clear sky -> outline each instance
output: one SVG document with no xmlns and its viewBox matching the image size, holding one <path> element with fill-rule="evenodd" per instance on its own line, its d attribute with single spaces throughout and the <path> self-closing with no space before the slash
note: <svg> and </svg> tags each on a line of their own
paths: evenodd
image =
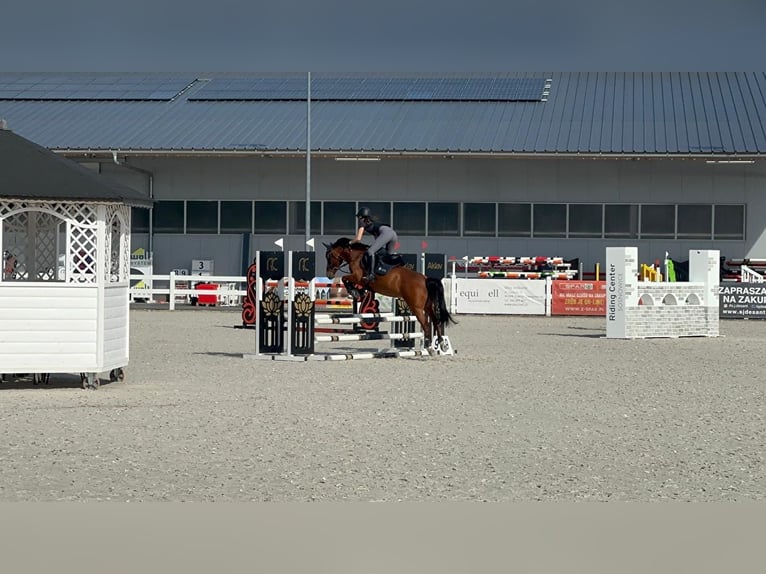
<svg viewBox="0 0 766 574">
<path fill-rule="evenodd" d="M 0 0 L 0 71 L 166 71 L 417 72 L 570 71 L 763 71 L 766 54 L 766 0 L 372 0 Z"/>
</svg>

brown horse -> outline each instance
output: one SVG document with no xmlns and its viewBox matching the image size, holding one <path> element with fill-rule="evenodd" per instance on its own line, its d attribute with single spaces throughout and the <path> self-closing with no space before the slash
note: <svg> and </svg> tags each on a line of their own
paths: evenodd
<svg viewBox="0 0 766 574">
<path fill-rule="evenodd" d="M 448 323 L 456 323 L 447 309 L 443 286 L 439 279 L 431 278 L 403 266 L 392 267 L 385 275 L 377 276 L 368 283 L 364 278 L 362 259 L 367 250 L 368 246 L 362 243 L 352 241 L 347 238 L 341 238 L 332 244 L 325 243 L 327 264 L 326 275 L 332 279 L 343 264 L 348 264 L 351 273 L 341 278 L 350 292 L 357 291 L 354 285 L 360 285 L 379 294 L 403 299 L 420 324 L 424 334 L 424 346 L 432 353 L 431 342 L 432 338 L 431 325 L 434 329 L 437 343 L 441 347 L 445 328 Z"/>
</svg>

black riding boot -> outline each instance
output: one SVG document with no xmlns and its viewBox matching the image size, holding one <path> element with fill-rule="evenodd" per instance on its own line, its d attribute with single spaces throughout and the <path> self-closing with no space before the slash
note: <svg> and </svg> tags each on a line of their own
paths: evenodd
<svg viewBox="0 0 766 574">
<path fill-rule="evenodd" d="M 375 278 L 373 262 L 373 256 L 366 252 L 363 257 L 363 262 L 364 272 L 366 273 L 365 280 L 369 282 L 373 281 Z"/>
</svg>

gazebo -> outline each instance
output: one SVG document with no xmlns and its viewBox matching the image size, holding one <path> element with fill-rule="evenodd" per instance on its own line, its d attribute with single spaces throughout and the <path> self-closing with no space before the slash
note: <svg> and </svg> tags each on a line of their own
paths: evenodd
<svg viewBox="0 0 766 574">
<path fill-rule="evenodd" d="M 3 254 L 0 278 L 0 374 L 32 374 L 36 383 L 55 373 L 80 373 L 83 389 L 99 387 L 99 373 L 109 372 L 110 380 L 122 380 L 129 356 L 129 281 L 131 207 L 150 207 L 151 200 L 133 189 L 108 182 L 92 170 L 57 155 L 5 129 L 0 120 L 0 250 Z"/>
</svg>

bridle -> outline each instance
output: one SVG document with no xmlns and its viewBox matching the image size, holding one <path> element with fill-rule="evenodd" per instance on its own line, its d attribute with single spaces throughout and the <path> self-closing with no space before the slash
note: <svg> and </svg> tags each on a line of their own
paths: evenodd
<svg viewBox="0 0 766 574">
<path fill-rule="evenodd" d="M 327 245 L 327 252 L 326 256 L 328 265 L 327 271 L 332 270 L 332 274 L 328 273 L 328 275 L 335 275 L 339 270 L 343 270 L 344 273 L 350 273 L 349 261 L 341 255 L 335 252 L 337 250 L 343 250 L 346 248 L 340 248 Z"/>
</svg>

